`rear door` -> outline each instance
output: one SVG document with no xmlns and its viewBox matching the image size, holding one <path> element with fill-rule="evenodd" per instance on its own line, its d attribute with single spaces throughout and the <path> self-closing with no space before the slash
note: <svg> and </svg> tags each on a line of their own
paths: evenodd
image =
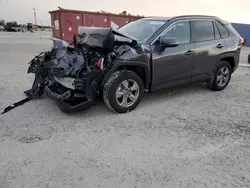
<svg viewBox="0 0 250 188">
<path fill-rule="evenodd" d="M 182 21 L 178 21 L 169 26 L 159 37 L 151 46 L 152 50 L 152 58 L 153 62 L 152 65 L 153 73 L 153 77 L 152 88 L 155 89 L 172 86 L 173 85 L 190 83 L 191 74 L 192 70 L 193 44 L 189 41 L 191 40 L 190 35 L 190 23 L 187 19 Z M 180 45 L 175 47 L 166 47 L 163 51 L 159 51 L 159 42 L 161 37 L 175 37 L 179 39 Z"/>
<path fill-rule="evenodd" d="M 205 20 L 199 19 L 201 20 L 193 20 L 189 23 L 191 23 L 191 42 L 195 45 L 195 49 L 194 50 L 195 54 L 193 59 L 194 61 L 191 82 L 199 81 L 208 79 L 212 77 L 214 68 L 219 61 L 220 59 L 220 55 L 225 51 L 226 47 L 223 40 L 221 38 L 220 34 L 216 25 L 213 20 Z"/>
</svg>

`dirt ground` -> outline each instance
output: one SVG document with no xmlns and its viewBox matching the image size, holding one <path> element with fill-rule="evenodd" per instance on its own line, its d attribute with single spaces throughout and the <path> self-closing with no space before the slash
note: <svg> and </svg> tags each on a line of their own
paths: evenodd
<svg viewBox="0 0 250 188">
<path fill-rule="evenodd" d="M 208 187 L 212 188 L 235 187 L 244 188 L 250 186 L 250 67 L 239 67 L 232 77 L 230 84 L 223 92 L 211 92 L 205 85 L 201 84 L 180 88 L 164 90 L 146 95 L 141 104 L 135 111 L 125 114 L 117 114 L 109 110 L 101 100 L 92 108 L 84 112 L 68 115 L 61 112 L 53 101 L 47 98 L 32 101 L 9 112 L 0 116 L 0 188 L 33 188 L 37 187 L 46 188 L 95 188 L 99 187 L 108 188 L 198 188 Z M 51 41 L 44 39 L 49 37 L 49 33 L 36 34 L 26 33 L 0 33 L 0 57 L 1 61 L 0 76 L 0 111 L 12 103 L 24 98 L 23 91 L 30 88 L 33 80 L 33 75 L 26 74 L 29 61 L 35 53 L 47 50 L 51 47 Z M 244 47 L 241 58 L 241 64 L 247 64 L 246 58 L 250 50 Z"/>
</svg>

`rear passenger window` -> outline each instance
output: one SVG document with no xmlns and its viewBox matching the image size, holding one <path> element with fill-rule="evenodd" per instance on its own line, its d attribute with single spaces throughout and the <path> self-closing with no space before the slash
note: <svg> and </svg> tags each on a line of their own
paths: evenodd
<svg viewBox="0 0 250 188">
<path fill-rule="evenodd" d="M 227 29 L 221 24 L 217 22 L 216 23 L 216 24 L 219 30 L 221 37 L 221 38 L 225 38 L 229 37 L 229 33 Z"/>
<path fill-rule="evenodd" d="M 192 42 L 198 42 L 207 41 L 215 39 L 213 26 L 213 22 L 212 21 L 198 20 L 196 21 L 191 21 L 191 36 Z"/>
<path fill-rule="evenodd" d="M 215 39 L 220 39 L 220 37 L 221 39 L 220 34 L 215 22 L 213 22 L 214 30 L 215 35 Z"/>
</svg>

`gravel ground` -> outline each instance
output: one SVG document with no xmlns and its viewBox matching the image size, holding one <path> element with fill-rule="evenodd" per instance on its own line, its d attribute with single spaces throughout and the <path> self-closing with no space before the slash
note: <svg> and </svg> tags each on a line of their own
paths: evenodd
<svg viewBox="0 0 250 188">
<path fill-rule="evenodd" d="M 209 90 L 202 84 L 182 88 L 163 90 L 146 95 L 140 106 L 133 112 L 125 114 L 116 114 L 107 109 L 102 101 L 87 111 L 69 115 L 63 114 L 51 100 L 46 98 L 39 100 L 32 101 L 5 114 L 0 116 L 0 188 L 33 188 L 37 187 L 48 188 L 94 188 L 98 187 L 111 188 L 167 188 L 174 187 L 183 188 L 224 187 L 241 188 L 250 187 L 250 67 L 239 67 L 232 77 L 232 81 L 224 91 L 218 92 L 213 92 Z M 0 111 L 6 106 L 23 98 L 23 91 L 30 88 L 33 80 L 33 75 L 26 75 L 28 61 L 32 58 L 33 54 L 50 48 L 52 42 L 44 39 L 50 34 L 11 33 L 0 33 L 0 57 L 1 61 L 0 78 Z M 250 50 L 245 48 L 242 53 L 241 64 L 246 64 L 247 54 Z"/>
</svg>

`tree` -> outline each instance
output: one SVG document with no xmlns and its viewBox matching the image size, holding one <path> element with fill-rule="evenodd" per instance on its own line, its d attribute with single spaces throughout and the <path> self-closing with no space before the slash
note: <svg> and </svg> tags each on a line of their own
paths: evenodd
<svg viewBox="0 0 250 188">
<path fill-rule="evenodd" d="M 11 21 L 13 22 L 7 22 L 6 25 L 8 27 L 18 27 L 18 25 L 16 21 Z"/>
</svg>

